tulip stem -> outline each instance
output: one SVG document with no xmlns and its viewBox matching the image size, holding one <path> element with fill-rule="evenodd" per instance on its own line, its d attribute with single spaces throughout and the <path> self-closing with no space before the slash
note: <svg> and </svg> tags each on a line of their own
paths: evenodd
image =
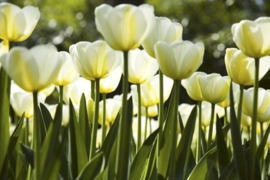
<svg viewBox="0 0 270 180">
<path fill-rule="evenodd" d="M 264 135 L 263 128 L 263 122 L 260 122 L 260 143 L 263 139 L 263 133 Z M 261 159 L 261 169 L 263 169 L 264 163 L 264 148 L 263 150 L 263 154 L 262 152 L 263 157 Z M 262 176 L 264 172 L 262 170 Z"/>
<path fill-rule="evenodd" d="M 254 88 L 253 105 L 253 111 L 252 120 L 251 135 L 250 152 L 250 161 L 249 172 L 250 174 L 249 178 L 251 179 L 255 179 L 255 167 L 256 151 L 257 147 L 256 142 L 257 121 L 257 112 L 258 96 L 259 78 L 259 58 L 256 58 L 255 61 L 255 71 Z"/>
<path fill-rule="evenodd" d="M 95 80 L 91 80 L 91 96 L 92 100 L 95 100 Z"/>
<path fill-rule="evenodd" d="M 179 99 L 180 81 L 178 80 L 174 80 L 174 93 L 173 97 L 175 100 L 175 104 L 176 106 L 171 108 L 174 108 L 174 112 L 173 110 L 174 116 L 172 117 L 175 117 L 173 122 L 172 137 L 172 144 L 170 160 L 170 168 L 169 179 L 173 180 L 175 179 L 176 163 L 176 154 L 177 136 L 177 125 L 178 107 Z M 185 172 L 184 171 L 183 177 L 185 176 Z"/>
<path fill-rule="evenodd" d="M 138 100 L 138 113 L 137 117 L 138 121 L 138 127 L 137 142 L 138 140 L 137 145 L 137 153 L 141 145 L 141 89 L 140 84 L 137 84 Z"/>
<path fill-rule="evenodd" d="M 34 162 L 35 178 L 33 179 L 37 180 L 41 178 L 40 174 L 39 161 L 40 156 L 39 156 L 41 144 L 40 139 L 40 124 L 38 116 L 38 110 L 39 112 L 38 103 L 38 92 L 33 92 L 33 96 L 34 114 L 34 127 L 33 142 L 34 158 Z"/>
<path fill-rule="evenodd" d="M 61 124 L 62 124 L 63 110 L 63 86 L 59 86 L 60 91 L 59 96 L 59 102 L 60 110 L 59 108 L 60 112 L 60 117 L 61 118 L 57 119 L 57 121 L 61 121 L 60 125 Z M 61 133 L 61 126 L 59 130 Z"/>
<path fill-rule="evenodd" d="M 144 142 L 146 140 L 147 134 L 147 130 L 148 126 L 147 128 L 148 124 L 147 126 L 148 116 L 148 107 L 145 107 L 145 128 L 144 132 L 145 130 L 144 135 Z"/>
<path fill-rule="evenodd" d="M 28 118 L 24 119 L 26 120 L 25 129 L 25 143 L 28 147 L 29 143 L 29 119 Z"/>
<path fill-rule="evenodd" d="M 95 106 L 94 117 L 92 131 L 90 151 L 90 159 L 91 161 L 94 157 L 96 149 L 97 130 L 98 126 L 99 110 L 99 89 L 100 79 L 96 79 L 95 86 L 96 90 L 94 91 L 96 92 L 95 99 Z"/>
<path fill-rule="evenodd" d="M 196 163 L 198 163 L 201 157 L 201 126 L 202 110 L 202 102 L 200 101 L 198 101 L 199 114 L 198 123 L 198 127 L 197 125 L 198 130 L 197 137 L 197 142 L 196 157 Z"/>
<path fill-rule="evenodd" d="M 122 90 L 123 94 L 122 99 L 122 105 L 120 122 L 118 132 L 117 148 L 116 161 L 116 167 L 115 171 L 116 175 L 116 179 L 125 179 L 129 178 L 125 176 L 127 176 L 128 167 L 127 166 L 129 159 L 125 157 L 129 157 L 129 148 L 130 144 L 126 144 L 131 142 L 130 141 L 131 132 L 127 132 L 126 127 L 128 122 L 127 115 L 127 104 L 128 84 L 128 51 L 123 51 L 124 57 L 123 68 L 123 72 L 124 76 L 123 77 Z M 128 146 L 128 147 L 125 146 L 129 145 Z M 123 158 L 124 155 L 124 160 Z"/>
<path fill-rule="evenodd" d="M 157 139 L 158 139 L 157 144 L 158 142 L 157 147 L 157 169 L 159 166 L 159 164 L 161 164 L 159 156 L 160 151 L 161 147 L 161 140 L 163 129 L 164 112 L 164 108 L 163 95 L 164 94 L 163 91 L 163 74 L 160 68 L 159 71 L 159 100 L 160 98 L 158 112 L 159 112 L 158 116 L 159 128 L 160 128 L 159 133 Z"/>
<path fill-rule="evenodd" d="M 102 145 L 104 141 L 106 136 L 106 94 L 104 93 L 102 94 L 103 104 L 103 111 L 102 126 Z"/>
<path fill-rule="evenodd" d="M 228 119 L 226 118 L 228 118 L 227 113 L 227 107 L 224 107 L 224 114 L 225 112 L 224 119 L 224 128 L 227 124 Z M 227 145 L 227 136 L 226 134 L 224 138 L 226 143 Z"/>
<path fill-rule="evenodd" d="M 244 86 L 242 85 L 240 85 L 240 94 L 239 98 L 238 111 L 237 115 L 238 119 L 239 127 L 241 131 L 241 122 L 242 108 L 243 94 L 244 90 Z"/>
<path fill-rule="evenodd" d="M 211 117 L 210 126 L 208 139 L 207 146 L 208 151 L 209 150 L 212 140 L 213 125 L 214 121 L 215 109 L 215 104 L 213 103 L 211 103 Z"/>
</svg>

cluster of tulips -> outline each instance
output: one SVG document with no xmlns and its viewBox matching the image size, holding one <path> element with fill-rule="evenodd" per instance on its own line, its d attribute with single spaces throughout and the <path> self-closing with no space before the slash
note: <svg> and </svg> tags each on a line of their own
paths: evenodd
<svg viewBox="0 0 270 180">
<path fill-rule="evenodd" d="M 224 77 L 215 73 L 195 72 L 203 62 L 204 44 L 182 40 L 182 25 L 165 17 L 155 17 L 153 6 L 146 4 L 136 6 L 124 4 L 113 7 L 103 4 L 95 9 L 95 21 L 97 29 L 105 39 L 92 42 L 79 42 L 70 46 L 69 52 L 58 52 L 54 45 L 37 45 L 29 49 L 22 47 L 11 47 L 12 42 L 23 41 L 30 36 L 41 16 L 38 8 L 30 6 L 20 8 L 10 3 L 0 3 L 0 37 L 3 41 L 0 46 L 0 61 L 1 65 L 0 82 L 0 179 L 156 179 L 266 179 L 269 174 L 270 155 L 269 149 L 270 92 L 259 87 L 259 82 L 270 69 L 270 18 L 264 17 L 252 21 L 244 20 L 232 26 L 232 36 L 237 48 L 226 48 L 225 63 L 228 75 Z M 191 99 L 198 101 L 197 105 L 179 104 L 180 84 L 184 87 Z M 59 104 L 45 104 L 46 99 L 56 89 L 59 93 Z M 123 74 L 122 94 L 108 99 L 105 94 L 112 93 L 118 86 Z M 16 114 L 10 124 L 10 104 Z M 169 107 L 165 110 L 164 103 L 171 95 Z M 247 90 L 243 88 L 254 85 Z M 157 120 L 152 118 L 157 116 Z"/>
</svg>

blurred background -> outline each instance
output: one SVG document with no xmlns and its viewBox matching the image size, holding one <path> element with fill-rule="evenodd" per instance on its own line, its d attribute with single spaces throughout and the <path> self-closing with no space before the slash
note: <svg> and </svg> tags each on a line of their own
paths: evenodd
<svg viewBox="0 0 270 180">
<path fill-rule="evenodd" d="M 205 45 L 205 49 L 204 61 L 199 70 L 208 73 L 218 73 L 224 76 L 227 75 L 226 69 L 224 63 L 224 57 L 226 48 L 236 46 L 232 40 L 231 29 L 231 25 L 245 19 L 255 20 L 257 18 L 263 16 L 269 16 L 270 12 L 270 0 L 165 0 L 75 0 L 11 0 L 3 1 L 1 2 L 9 2 L 17 5 L 21 7 L 31 5 L 38 7 L 41 13 L 41 17 L 32 35 L 25 42 L 15 43 L 14 46 L 21 45 L 29 48 L 37 44 L 51 43 L 55 45 L 59 51 L 68 51 L 70 45 L 74 44 L 80 41 L 88 41 L 92 42 L 102 38 L 100 34 L 96 31 L 94 12 L 95 8 L 101 4 L 106 3 L 113 6 L 124 3 L 139 5 L 145 3 L 153 5 L 155 9 L 155 16 L 165 16 L 174 21 L 180 22 L 183 26 L 183 40 L 189 40 L 195 42 L 200 42 Z M 186 93 L 183 87 L 181 90 L 180 103 L 193 103 Z M 264 88 L 270 89 L 270 73 L 268 73 L 261 82 L 260 86 Z M 119 85 L 117 91 L 108 95 L 108 97 L 112 97 L 116 94 L 121 94 L 121 85 Z M 57 98 L 57 91 L 55 95 Z"/>
</svg>

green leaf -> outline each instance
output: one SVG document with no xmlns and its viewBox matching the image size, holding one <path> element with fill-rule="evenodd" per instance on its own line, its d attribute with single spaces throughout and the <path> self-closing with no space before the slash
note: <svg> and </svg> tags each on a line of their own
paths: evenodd
<svg viewBox="0 0 270 180">
<path fill-rule="evenodd" d="M 192 110 L 186 125 L 182 133 L 180 141 L 176 151 L 177 153 L 176 158 L 177 175 L 178 178 L 186 179 L 186 177 L 193 168 L 195 164 L 191 162 L 190 164 L 188 163 L 190 159 L 189 159 L 191 154 L 192 156 L 191 148 L 190 148 L 193 136 L 195 125 L 197 114 L 197 107 L 195 106 Z M 188 169 L 188 165 L 190 166 Z"/>
<path fill-rule="evenodd" d="M 108 180 L 112 180 L 116 179 L 115 169 L 116 159 L 117 143 L 117 138 L 113 145 L 110 153 L 108 165 L 107 164 L 108 170 Z"/>
<path fill-rule="evenodd" d="M 105 139 L 100 150 L 101 151 L 104 153 L 105 161 L 105 167 L 106 167 L 109 161 L 109 159 L 111 152 L 113 148 L 113 146 L 116 141 L 116 139 L 118 132 L 119 123 L 120 115 L 118 114 L 107 135 L 105 138 Z"/>
<path fill-rule="evenodd" d="M 157 148 L 156 149 L 157 143 L 157 139 L 156 139 L 153 145 L 148 159 L 149 159 L 148 161 L 148 165 L 147 165 L 148 167 L 146 172 L 145 179 L 151 180 L 150 179 L 154 177 L 156 177 L 153 179 L 157 179 L 157 173 L 156 164 Z"/>
<path fill-rule="evenodd" d="M 18 139 L 20 135 L 23 125 L 24 119 L 24 113 L 21 118 L 20 118 L 16 127 L 11 137 L 10 136 L 9 149 L 9 153 L 12 153 L 18 141 Z"/>
<path fill-rule="evenodd" d="M 130 180 L 136 180 L 142 178 L 143 166 L 148 158 L 154 142 L 159 131 L 159 129 L 157 129 L 149 136 L 143 144 L 141 148 L 140 148 L 133 161 L 131 166 L 130 175 Z"/>
<path fill-rule="evenodd" d="M 84 143 L 82 137 L 79 124 L 76 117 L 74 108 L 72 103 L 70 99 L 69 106 L 70 104 L 70 110 L 69 108 L 70 114 L 69 133 L 69 155 L 71 159 L 70 160 L 71 165 L 72 175 L 71 179 L 75 179 L 84 167 L 88 162 L 88 157 Z"/>
<path fill-rule="evenodd" d="M 83 93 L 81 97 L 80 103 L 79 116 L 79 120 L 80 130 L 82 137 L 81 137 L 83 141 L 86 148 L 86 152 L 88 156 L 89 155 L 90 147 L 91 135 L 89 123 L 88 118 L 87 112 L 86 101 L 84 93 Z"/>
<path fill-rule="evenodd" d="M 270 126 L 268 126 L 267 130 L 266 130 L 263 138 L 258 148 L 256 153 L 257 157 L 258 161 L 259 160 L 263 157 L 264 153 L 265 146 L 270 132 Z"/>
<path fill-rule="evenodd" d="M 101 152 L 95 156 L 83 169 L 79 175 L 76 179 L 78 180 L 93 179 L 97 176 L 99 172 L 101 172 L 104 166 L 104 161 L 103 152 Z"/>
<path fill-rule="evenodd" d="M 224 136 L 221 123 L 219 118 L 217 115 L 216 122 L 216 136 L 217 148 L 218 162 L 219 172 L 222 173 L 225 168 L 229 165 L 230 161 L 230 160 L 226 144 L 224 137 Z"/>
<path fill-rule="evenodd" d="M 0 73 L 0 140 L 1 144 L 0 153 L 0 179 L 5 179 L 7 178 L 8 170 L 8 166 L 7 155 L 8 151 L 10 134 L 9 129 L 9 109 L 10 105 L 9 101 L 10 91 L 10 80 L 6 72 L 3 68 L 1 68 Z"/>
<path fill-rule="evenodd" d="M 178 111 L 178 116 L 179 124 L 181 132 L 182 133 L 184 129 L 184 127 L 180 113 Z"/>
<path fill-rule="evenodd" d="M 188 178 L 188 180 L 197 180 L 206 179 L 207 174 L 210 169 L 215 165 L 216 157 L 216 153 L 217 149 L 216 147 L 212 149 L 211 149 L 203 156 L 199 162 L 195 167 L 190 174 Z"/>
<path fill-rule="evenodd" d="M 173 108 L 179 105 L 177 104 L 175 98 L 171 98 L 168 111 L 167 117 L 165 122 L 165 126 L 161 137 L 160 144 L 159 160 L 158 171 L 158 178 L 161 179 L 166 179 L 169 165 L 170 156 L 171 152 L 173 135 L 172 130 L 173 132 L 175 118 L 177 118 L 178 117 L 174 117 L 174 112 L 175 108 Z"/>
<path fill-rule="evenodd" d="M 234 107 L 233 92 L 232 87 L 232 83 L 231 81 L 230 92 L 230 111 L 231 129 L 231 133 L 233 149 L 234 160 L 236 169 L 239 179 L 247 179 L 247 167 L 246 160 L 244 156 L 244 152 L 242 147 L 242 143 L 240 130 L 238 122 L 236 116 Z"/>
<path fill-rule="evenodd" d="M 237 178 L 237 175 L 235 171 L 235 164 L 233 160 L 224 170 L 219 178 L 219 180 L 226 180 L 231 176 L 233 176 Z"/>
<path fill-rule="evenodd" d="M 50 113 L 44 104 L 40 103 L 40 107 L 42 115 L 44 121 L 45 129 L 48 130 L 49 128 L 50 123 L 52 122 L 53 118 L 52 118 Z"/>
<path fill-rule="evenodd" d="M 22 151 L 25 157 L 25 158 L 29 164 L 30 164 L 33 169 L 34 167 L 34 151 L 32 149 L 25 145 L 21 143 L 20 143 Z"/>
</svg>

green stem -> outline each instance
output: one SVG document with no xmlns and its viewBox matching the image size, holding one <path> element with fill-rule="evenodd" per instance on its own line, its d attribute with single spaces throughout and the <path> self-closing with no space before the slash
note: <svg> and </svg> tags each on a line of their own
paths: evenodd
<svg viewBox="0 0 270 180">
<path fill-rule="evenodd" d="M 249 179 L 255 179 L 255 167 L 256 151 L 257 147 L 256 142 L 256 137 L 257 115 L 258 97 L 259 79 L 259 60 L 261 59 L 257 58 L 255 60 L 255 71 L 254 88 L 253 105 L 253 112 L 252 119 L 251 134 L 250 151 L 250 157 L 249 172 L 250 174 Z"/>
<path fill-rule="evenodd" d="M 137 142 L 138 140 L 137 145 L 137 153 L 141 145 L 141 91 L 140 84 L 137 84 L 138 100 L 138 113 L 137 117 L 138 119 L 138 127 Z"/>
<path fill-rule="evenodd" d="M 126 132 L 125 126 L 127 125 L 127 104 L 128 84 L 128 51 L 123 51 L 124 56 L 123 71 L 124 76 L 123 77 L 122 90 L 123 94 L 122 99 L 122 104 L 121 115 L 118 133 L 116 161 L 116 179 L 127 179 L 127 173 L 125 172 L 128 168 L 126 166 L 128 159 L 122 159 L 123 156 L 129 155 L 129 148 L 125 147 L 127 142 L 126 143 L 126 139 L 128 139 L 130 143 L 130 138 L 131 132 Z M 128 138 L 123 136 L 129 136 Z"/>
<path fill-rule="evenodd" d="M 95 99 L 95 80 L 91 80 L 90 83 L 91 81 L 91 97 L 94 101 Z"/>
<path fill-rule="evenodd" d="M 26 121 L 25 130 L 26 128 L 25 133 L 25 140 L 27 147 L 29 144 L 29 120 L 30 119 L 26 118 Z"/>
<path fill-rule="evenodd" d="M 211 105 L 211 117 L 210 126 L 208 139 L 207 146 L 208 151 L 209 150 L 212 140 L 213 125 L 214 121 L 215 109 L 215 105 L 213 102 Z"/>
<path fill-rule="evenodd" d="M 201 157 L 201 126 L 202 110 L 202 102 L 200 101 L 198 101 L 199 115 L 197 129 L 198 127 L 197 131 L 198 129 L 197 136 L 197 142 L 196 157 L 196 163 L 198 163 Z"/>
<path fill-rule="evenodd" d="M 148 126 L 147 128 L 148 124 L 147 126 L 148 116 L 148 107 L 145 107 L 145 115 L 146 113 L 145 118 L 145 127 L 144 140 L 145 142 L 147 135 L 147 130 Z"/>
<path fill-rule="evenodd" d="M 152 128 L 151 119 L 148 115 L 148 117 L 149 121 L 148 119 L 149 125 L 150 134 L 148 135 L 152 134 Z"/>
<path fill-rule="evenodd" d="M 172 133 L 172 144 L 170 160 L 170 170 L 169 179 L 173 180 L 175 179 L 176 165 L 176 154 L 177 136 L 177 123 L 178 107 L 179 99 L 180 81 L 178 80 L 174 80 L 174 96 L 176 103 L 176 107 L 171 107 L 174 108 L 173 114 L 174 112 L 174 117 L 177 117 L 175 118 L 174 119 Z M 185 171 L 183 174 L 183 178 L 185 175 Z"/>
<path fill-rule="evenodd" d="M 157 144 L 158 142 L 157 147 L 157 168 L 158 168 L 160 163 L 163 163 L 159 161 L 161 160 L 159 155 L 161 147 L 161 140 L 163 129 L 164 114 L 164 110 L 163 93 L 164 95 L 163 90 L 163 74 L 160 68 L 159 70 L 159 101 L 160 99 L 159 104 L 158 113 L 159 111 L 158 118 L 159 126 L 160 130 L 157 138 L 158 139 Z M 159 170 L 158 171 L 159 173 Z"/>
<path fill-rule="evenodd" d="M 60 110 L 59 108 L 60 112 L 60 118 L 59 119 L 55 119 L 62 122 L 59 124 L 62 124 L 63 112 L 63 89 L 64 87 L 63 86 L 59 86 L 60 91 L 59 96 L 59 102 Z M 61 133 L 61 126 L 59 130 L 60 130 Z"/>
<path fill-rule="evenodd" d="M 104 141 L 106 136 L 106 94 L 104 94 L 106 93 L 102 94 L 103 104 L 103 111 L 102 126 L 102 145 Z"/>
<path fill-rule="evenodd" d="M 239 98 L 238 111 L 237 116 L 240 130 L 241 132 L 241 122 L 242 108 L 243 94 L 244 90 L 244 86 L 242 85 L 240 85 L 240 94 Z"/>
<path fill-rule="evenodd" d="M 95 101 L 95 106 L 94 117 L 92 131 L 90 151 L 90 155 L 89 157 L 91 161 L 94 157 L 96 149 L 97 130 L 98 126 L 99 110 L 99 87 L 100 79 L 96 79 L 96 87 L 94 88 L 96 88 L 95 92 L 96 90 Z"/>
<path fill-rule="evenodd" d="M 41 178 L 39 163 L 40 156 L 39 156 L 41 145 L 40 124 L 38 116 L 38 110 L 39 112 L 38 103 L 38 92 L 33 92 L 33 96 L 34 114 L 34 127 L 33 142 L 34 158 L 34 162 L 35 178 L 33 179 L 37 180 Z"/>
<path fill-rule="evenodd" d="M 224 128 L 227 124 L 228 119 L 226 118 L 228 118 L 227 113 L 227 107 L 225 107 L 224 110 L 225 115 L 224 116 Z M 227 142 L 227 135 L 224 136 L 225 142 Z"/>
<path fill-rule="evenodd" d="M 262 141 L 264 132 L 263 129 L 263 122 L 260 122 L 260 143 Z M 263 153 L 263 157 L 261 159 L 261 169 L 263 169 L 264 165 L 264 149 L 262 155 Z M 262 176 L 264 172 L 262 170 Z"/>
</svg>

